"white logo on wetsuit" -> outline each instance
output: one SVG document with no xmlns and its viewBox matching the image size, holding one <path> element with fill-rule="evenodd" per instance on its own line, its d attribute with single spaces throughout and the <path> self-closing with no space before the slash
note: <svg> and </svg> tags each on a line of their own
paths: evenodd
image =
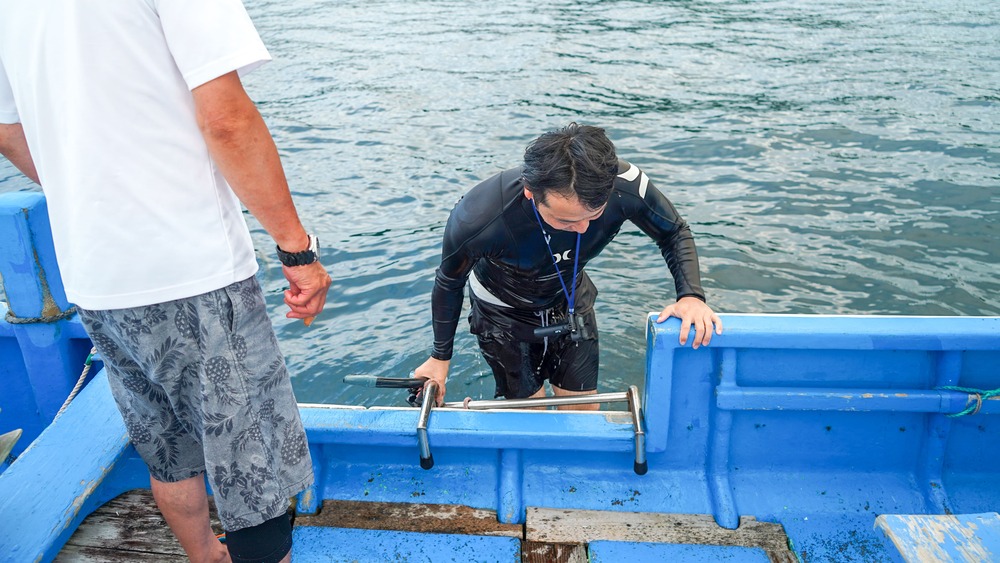
<svg viewBox="0 0 1000 563">
<path fill-rule="evenodd" d="M 552 255 L 555 263 L 557 264 L 564 260 L 569 260 L 570 256 L 571 250 L 567 250 L 561 254 L 561 255 L 557 253 Z"/>
</svg>

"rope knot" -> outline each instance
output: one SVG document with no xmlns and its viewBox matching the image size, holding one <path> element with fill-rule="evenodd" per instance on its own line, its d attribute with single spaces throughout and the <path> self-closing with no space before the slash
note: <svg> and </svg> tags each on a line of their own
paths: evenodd
<svg viewBox="0 0 1000 563">
<path fill-rule="evenodd" d="M 961 412 L 948 414 L 945 416 L 952 417 L 956 417 L 968 415 L 974 415 L 980 412 L 984 401 L 1000 395 L 1000 388 L 992 390 L 985 390 L 955 386 L 943 386 L 935 388 L 938 390 L 944 390 L 960 392 L 967 394 L 966 407 Z"/>
</svg>

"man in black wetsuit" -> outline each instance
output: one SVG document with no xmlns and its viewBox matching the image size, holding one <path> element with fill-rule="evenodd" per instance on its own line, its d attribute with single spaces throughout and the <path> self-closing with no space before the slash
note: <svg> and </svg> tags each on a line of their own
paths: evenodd
<svg viewBox="0 0 1000 563">
<path fill-rule="evenodd" d="M 496 397 L 521 398 L 545 396 L 544 381 L 548 379 L 556 396 L 596 394 L 598 371 L 598 332 L 593 306 L 598 292 L 583 268 L 608 245 L 628 219 L 656 242 L 674 279 L 677 301 L 663 309 L 656 321 L 661 322 L 674 315 L 682 320 L 679 343 L 685 346 L 691 327 L 695 329 L 693 348 L 709 344 L 713 331 L 722 333 L 721 320 L 705 302 L 693 234 L 672 205 L 639 168 L 617 158 L 614 146 L 601 128 L 573 124 L 540 136 L 527 147 L 523 166 L 499 173 L 476 186 L 457 203 L 448 220 L 432 296 L 434 343 L 432 356 L 413 373 L 438 382 L 437 401 L 442 403 L 457 325 L 463 304 L 466 279 L 470 286 L 470 326 L 496 379 Z M 599 408 L 596 404 L 570 408 L 589 410 Z"/>
</svg>

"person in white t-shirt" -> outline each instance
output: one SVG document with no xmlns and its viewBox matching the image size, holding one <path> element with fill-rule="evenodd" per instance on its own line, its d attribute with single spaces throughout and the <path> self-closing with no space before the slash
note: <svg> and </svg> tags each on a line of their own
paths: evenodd
<svg viewBox="0 0 1000 563">
<path fill-rule="evenodd" d="M 0 0 L 0 152 L 45 191 L 57 258 L 66 291 L 105 362 L 113 392 L 134 445 L 150 469 L 152 494 L 191 561 L 278 561 L 290 559 L 291 534 L 287 516 L 288 498 L 309 485 L 313 478 L 306 440 L 287 372 L 256 279 L 257 264 L 241 201 L 273 238 L 290 288 L 284 293 L 289 317 L 309 322 L 322 311 L 331 279 L 319 260 L 318 240 L 299 221 L 272 137 L 238 76 L 271 59 L 240 0 Z M 207 473 L 227 539 L 225 548 L 216 540 L 209 524 L 203 474 Z"/>
</svg>

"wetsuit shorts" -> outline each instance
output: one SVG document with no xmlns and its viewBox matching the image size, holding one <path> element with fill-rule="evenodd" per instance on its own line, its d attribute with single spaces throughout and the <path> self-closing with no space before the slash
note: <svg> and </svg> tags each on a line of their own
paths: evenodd
<svg viewBox="0 0 1000 563">
<path fill-rule="evenodd" d="M 131 442 L 148 467 L 152 477 L 161 482 L 177 482 L 207 472 L 222 526 L 227 532 L 258 525 L 286 512 L 290 498 L 310 484 L 313 476 L 307 441 L 286 368 L 256 278 L 251 278 L 202 295 L 143 307 L 109 310 L 80 310 L 81 320 L 103 359 L 114 399 L 121 411 Z"/>
<path fill-rule="evenodd" d="M 496 383 L 495 397 L 504 397 L 509 399 L 530 397 L 543 387 L 545 379 L 555 386 L 568 391 L 594 391 L 597 387 L 599 360 L 599 347 L 596 317 L 592 308 L 579 314 L 587 325 L 590 334 L 588 339 L 573 341 L 568 334 L 556 337 L 542 338 L 534 337 L 534 329 L 566 322 L 566 311 L 549 309 L 537 312 L 527 312 L 489 304 L 473 296 L 469 319 L 471 332 L 476 335 L 484 358 L 493 371 Z"/>
</svg>

